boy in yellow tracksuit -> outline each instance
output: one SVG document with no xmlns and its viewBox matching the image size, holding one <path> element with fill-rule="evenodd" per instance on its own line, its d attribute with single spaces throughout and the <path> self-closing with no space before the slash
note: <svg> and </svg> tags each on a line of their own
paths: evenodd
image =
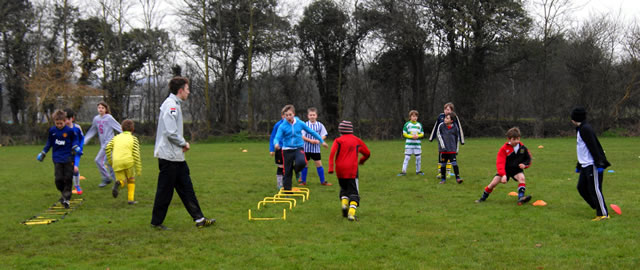
<svg viewBox="0 0 640 270">
<path fill-rule="evenodd" d="M 119 188 L 124 186 L 126 183 L 128 191 L 128 204 L 132 205 L 138 202 L 134 200 L 135 184 L 135 177 L 141 175 L 142 169 L 139 142 L 137 138 L 131 134 L 134 130 L 134 121 L 127 119 L 122 122 L 122 133 L 114 137 L 107 145 L 105 149 L 108 163 L 112 168 L 115 173 L 116 182 L 115 183 L 112 190 L 112 194 L 115 199 L 118 196 Z"/>
</svg>

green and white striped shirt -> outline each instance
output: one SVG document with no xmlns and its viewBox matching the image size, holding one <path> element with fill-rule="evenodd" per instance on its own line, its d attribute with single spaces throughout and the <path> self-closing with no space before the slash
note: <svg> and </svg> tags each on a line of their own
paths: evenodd
<svg viewBox="0 0 640 270">
<path fill-rule="evenodd" d="M 406 139 L 405 144 L 405 149 L 421 149 L 421 141 L 420 139 L 424 137 L 424 133 L 422 125 L 420 122 L 415 122 L 409 121 L 404 124 L 403 130 L 403 135 Z M 418 135 L 418 139 L 413 139 L 413 135 Z"/>
</svg>

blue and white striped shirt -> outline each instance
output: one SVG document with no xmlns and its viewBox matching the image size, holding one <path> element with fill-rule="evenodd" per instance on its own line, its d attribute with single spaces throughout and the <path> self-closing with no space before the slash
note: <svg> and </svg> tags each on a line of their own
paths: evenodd
<svg viewBox="0 0 640 270">
<path fill-rule="evenodd" d="M 321 122 L 317 121 L 314 123 L 309 122 L 311 121 L 307 121 L 306 124 L 309 127 L 317 133 L 322 137 L 324 137 L 328 135 L 327 131 L 325 127 Z M 312 144 L 305 141 L 304 144 L 304 152 L 307 153 L 321 153 L 320 144 Z M 303 136 L 309 139 L 315 139 L 312 135 L 308 133 L 303 130 L 302 133 Z"/>
</svg>

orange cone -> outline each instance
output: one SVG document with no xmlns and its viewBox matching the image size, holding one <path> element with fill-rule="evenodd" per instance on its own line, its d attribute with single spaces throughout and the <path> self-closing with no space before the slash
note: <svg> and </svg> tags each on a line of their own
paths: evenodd
<svg viewBox="0 0 640 270">
<path fill-rule="evenodd" d="M 518 196 L 518 193 L 516 192 L 512 192 L 508 193 L 508 196 L 514 196 L 514 197 Z"/>
<path fill-rule="evenodd" d="M 622 212 L 621 211 L 620 207 L 618 205 L 614 204 L 610 204 L 610 206 L 614 211 L 616 214 L 621 215 Z"/>
<path fill-rule="evenodd" d="M 538 206 L 545 206 L 548 204 L 544 201 L 542 200 L 538 200 L 536 201 L 531 205 Z"/>
<path fill-rule="evenodd" d="M 86 180 L 86 178 L 84 176 L 80 175 L 79 178 L 79 180 Z"/>
</svg>

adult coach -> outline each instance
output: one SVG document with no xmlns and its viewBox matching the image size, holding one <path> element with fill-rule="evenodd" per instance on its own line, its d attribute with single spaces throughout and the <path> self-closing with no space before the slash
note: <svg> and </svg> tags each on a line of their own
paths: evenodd
<svg viewBox="0 0 640 270">
<path fill-rule="evenodd" d="M 170 94 L 161 105 L 154 151 L 154 156 L 158 158 L 159 166 L 158 180 L 152 215 L 151 226 L 158 229 L 167 230 L 163 223 L 175 189 L 187 210 L 195 222 L 196 227 L 201 228 L 215 224 L 215 220 L 204 217 L 194 191 L 188 166 L 185 160 L 184 152 L 190 150 L 190 144 L 183 138 L 183 120 L 181 108 L 181 103 L 187 99 L 190 93 L 188 79 L 183 77 L 174 77 L 169 83 Z"/>
</svg>

